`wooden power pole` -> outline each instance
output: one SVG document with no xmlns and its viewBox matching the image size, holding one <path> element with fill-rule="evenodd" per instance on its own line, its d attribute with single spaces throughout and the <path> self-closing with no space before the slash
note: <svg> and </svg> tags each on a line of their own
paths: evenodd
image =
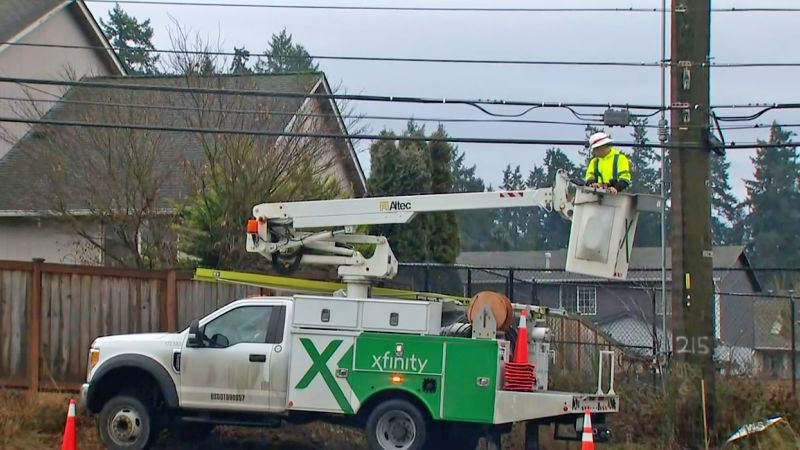
<svg viewBox="0 0 800 450">
<path fill-rule="evenodd" d="M 670 364 L 671 393 L 675 409 L 672 416 L 679 444 L 687 448 L 703 448 L 706 423 L 709 428 L 713 425 L 714 385 L 713 349 L 714 345 L 714 302 L 711 224 L 710 147 L 709 137 L 710 111 L 709 106 L 710 0 L 672 0 L 671 57 L 671 123 L 672 197 L 671 201 L 673 222 L 671 243 L 672 255 L 672 358 Z M 708 406 L 708 415 L 704 416 L 703 404 Z M 704 403 L 702 393 L 704 388 L 706 399 Z"/>
</svg>

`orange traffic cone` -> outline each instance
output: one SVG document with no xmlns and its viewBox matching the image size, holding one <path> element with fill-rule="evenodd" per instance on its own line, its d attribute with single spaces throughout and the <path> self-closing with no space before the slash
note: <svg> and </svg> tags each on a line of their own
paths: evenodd
<svg viewBox="0 0 800 450">
<path fill-rule="evenodd" d="M 595 446 L 593 440 L 593 432 L 591 422 L 591 416 L 590 409 L 587 407 L 585 411 L 582 439 L 581 450 L 595 450 Z"/>
<path fill-rule="evenodd" d="M 526 316 L 526 310 L 522 309 L 520 316 L 520 319 L 518 328 L 517 341 L 515 345 L 514 363 L 528 365 L 528 336 Z"/>
<path fill-rule="evenodd" d="M 514 360 L 505 364 L 504 385 L 504 390 L 521 391 L 533 391 L 536 385 L 536 377 L 534 367 L 529 363 L 528 350 L 528 334 L 526 320 L 526 310 L 522 309 L 513 359 Z"/>
<path fill-rule="evenodd" d="M 61 450 L 77 450 L 76 414 L 76 404 L 74 399 L 71 399 L 69 404 Z"/>
</svg>

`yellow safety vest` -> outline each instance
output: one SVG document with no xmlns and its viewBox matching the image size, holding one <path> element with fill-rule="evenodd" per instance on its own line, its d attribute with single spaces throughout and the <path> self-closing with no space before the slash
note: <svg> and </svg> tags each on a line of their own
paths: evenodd
<svg viewBox="0 0 800 450">
<path fill-rule="evenodd" d="M 587 181 L 596 179 L 598 183 L 607 185 L 620 180 L 624 180 L 630 183 L 631 179 L 630 163 L 627 157 L 619 151 L 616 147 L 612 147 L 611 151 L 603 157 L 593 157 L 590 161 L 586 170 L 585 179 Z"/>
</svg>

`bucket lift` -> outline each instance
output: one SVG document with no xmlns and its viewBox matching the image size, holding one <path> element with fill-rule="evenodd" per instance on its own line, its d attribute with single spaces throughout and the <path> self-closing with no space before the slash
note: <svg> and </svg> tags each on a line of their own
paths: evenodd
<svg viewBox="0 0 800 450">
<path fill-rule="evenodd" d="M 572 221 L 566 269 L 572 272 L 608 278 L 625 279 L 638 216 L 637 198 L 642 196 L 623 193 L 612 195 L 601 189 L 591 189 L 572 183 L 564 170 L 558 170 L 552 187 L 528 190 L 418 195 L 258 204 L 253 209 L 253 217 L 247 225 L 247 250 L 271 259 L 274 267 L 280 273 L 289 274 L 303 265 L 325 265 L 338 267 L 338 274 L 346 284 L 348 297 L 367 298 L 371 282 L 393 278 L 397 273 L 398 263 L 385 237 L 360 234 L 359 226 L 409 223 L 418 213 L 524 207 L 535 207 L 558 212 L 564 219 Z M 357 248 L 364 245 L 372 246 L 374 250 L 368 258 Z"/>
</svg>

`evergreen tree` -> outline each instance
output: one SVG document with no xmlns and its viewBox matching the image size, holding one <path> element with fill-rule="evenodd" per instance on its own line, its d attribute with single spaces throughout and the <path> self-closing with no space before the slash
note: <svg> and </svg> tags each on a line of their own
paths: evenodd
<svg viewBox="0 0 800 450">
<path fill-rule="evenodd" d="M 140 22 L 121 8 L 118 3 L 109 13 L 108 23 L 100 19 L 102 31 L 115 49 L 124 68 L 128 74 L 154 74 L 158 72 L 157 67 L 159 56 L 152 51 L 155 49 L 152 43 L 153 31 L 149 18 Z"/>
<path fill-rule="evenodd" d="M 429 216 L 431 237 L 430 238 L 431 258 L 433 262 L 453 264 L 457 260 L 460 246 L 458 220 L 454 212 L 433 213 Z M 431 187 L 433 193 L 449 193 L 454 191 L 454 178 L 451 158 L 454 151 L 453 146 L 447 142 L 441 141 L 431 141 L 429 145 L 431 161 Z M 439 140 L 448 136 L 441 124 L 435 133 L 430 136 Z"/>
<path fill-rule="evenodd" d="M 528 214 L 524 239 L 525 250 L 540 250 L 546 248 L 547 237 L 546 222 L 546 211 L 539 208 L 531 208 Z M 548 180 L 548 176 L 547 169 L 543 166 L 535 166 L 529 174 L 526 184 L 527 189 L 536 189 L 542 187 L 552 186 L 553 180 Z"/>
<path fill-rule="evenodd" d="M 491 234 L 492 239 L 500 250 L 520 250 L 524 249 L 524 240 L 526 233 L 527 222 L 530 214 L 530 208 L 504 208 L 497 211 L 496 216 Z M 525 185 L 519 165 L 513 171 L 509 164 L 503 172 L 503 180 L 500 189 L 509 191 L 525 189 Z"/>
<path fill-rule="evenodd" d="M 431 158 L 427 143 L 424 140 L 424 129 L 410 121 L 403 136 L 415 136 L 423 139 L 419 141 L 403 141 L 398 144 L 396 141 L 377 141 L 370 147 L 371 173 L 368 182 L 368 190 L 372 196 L 386 196 L 431 193 Z M 430 227 L 427 215 L 419 215 L 407 224 L 380 225 L 371 227 L 370 233 L 386 236 L 398 260 L 406 262 L 421 262 L 430 261 Z M 393 133 L 384 131 L 382 135 L 393 136 Z"/>
<path fill-rule="evenodd" d="M 635 145 L 630 152 L 625 152 L 630 162 L 632 181 L 628 192 L 660 195 L 661 185 L 660 162 L 661 158 L 659 153 L 655 148 L 646 146 L 649 142 L 647 131 L 648 122 L 646 118 L 632 118 L 633 131 L 631 136 Z M 660 215 L 651 213 L 640 213 L 639 217 L 634 245 L 642 247 L 659 247 L 661 243 L 661 232 Z"/>
<path fill-rule="evenodd" d="M 760 148 L 751 159 L 754 165 L 754 179 L 745 181 L 747 193 L 745 204 L 749 209 L 745 222 L 746 234 L 750 241 L 749 247 L 755 266 L 800 267 L 800 254 L 797 250 L 800 246 L 800 207 L 800 193 L 798 193 L 798 176 L 800 172 L 797 147 L 779 146 L 771 148 Z M 777 123 L 773 123 L 768 143 L 774 145 L 782 145 L 790 142 L 793 133 L 783 130 Z M 764 281 L 782 283 L 790 280 L 766 280 Z"/>
<path fill-rule="evenodd" d="M 231 65 L 229 69 L 230 73 L 235 74 L 248 74 L 253 73 L 253 70 L 247 66 L 248 61 L 250 57 L 250 52 L 243 47 L 242 48 L 234 47 L 234 56 L 232 60 Z"/>
<path fill-rule="evenodd" d="M 318 70 L 318 64 L 314 63 L 313 59 L 302 45 L 293 43 L 292 35 L 287 33 L 285 29 L 278 34 L 273 34 L 264 58 L 260 57 L 256 63 L 254 68 L 257 73 L 268 73 L 313 72 Z"/>
<path fill-rule="evenodd" d="M 730 163 L 725 155 L 711 155 L 711 174 L 710 179 L 712 191 L 712 235 L 714 245 L 733 245 L 742 243 L 742 223 L 743 215 L 736 199 L 732 193 L 729 178 Z"/>
<path fill-rule="evenodd" d="M 461 251 L 484 251 L 495 250 L 496 246 L 490 238 L 493 227 L 494 212 L 486 210 L 477 210 L 473 211 L 460 211 L 456 213 L 460 235 Z M 451 145 L 452 153 L 453 192 L 481 192 L 486 191 L 487 187 L 482 179 L 475 175 L 476 165 L 467 167 L 465 163 L 465 153 L 459 152 L 457 147 Z"/>
</svg>

